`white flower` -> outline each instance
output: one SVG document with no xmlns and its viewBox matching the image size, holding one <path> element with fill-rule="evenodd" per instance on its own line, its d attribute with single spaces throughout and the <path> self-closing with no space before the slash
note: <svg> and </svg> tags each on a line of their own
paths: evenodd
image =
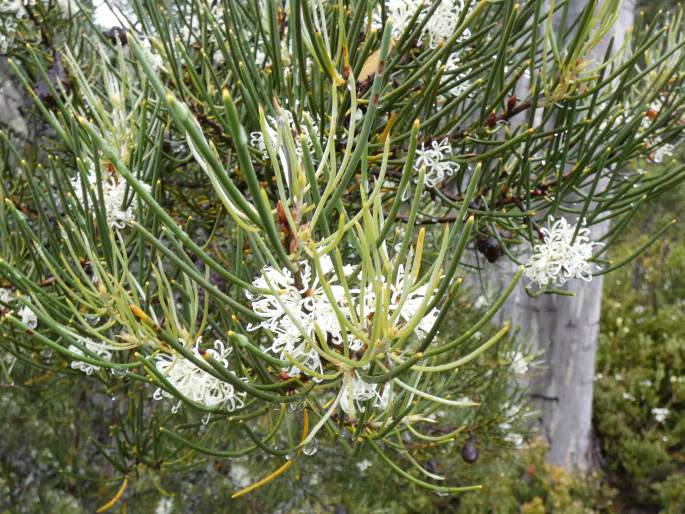
<svg viewBox="0 0 685 514">
<path fill-rule="evenodd" d="M 107 347 L 88 338 L 80 338 L 80 342 L 85 346 L 87 350 L 96 355 L 103 360 L 111 361 L 112 355 L 111 351 Z M 100 366 L 83 361 L 73 360 L 70 365 L 72 369 L 79 370 L 88 375 L 90 375 L 95 371 L 100 369 Z M 87 355 L 81 349 L 74 345 L 69 345 L 68 350 L 73 353 L 82 356 Z"/>
<path fill-rule="evenodd" d="M 215 67 L 219 67 L 224 65 L 225 63 L 225 58 L 224 53 L 220 50 L 217 49 L 213 54 L 212 59 L 213 64 Z"/>
<path fill-rule="evenodd" d="M 222 407 L 230 411 L 244 406 L 245 392 L 236 391 L 233 385 L 219 379 L 198 367 L 189 360 L 178 354 L 171 355 L 161 352 L 156 358 L 155 365 L 157 369 L 172 386 L 188 399 L 207 407 Z M 200 350 L 199 345 L 202 341 L 198 340 L 192 350 L 192 354 L 202 361 L 205 353 L 228 369 L 228 358 L 232 350 L 224 346 L 223 342 L 216 340 L 213 349 Z M 153 396 L 155 400 L 160 400 L 164 397 L 171 399 L 175 398 L 171 393 L 158 387 Z M 173 408 L 174 413 L 179 408 L 180 402 Z M 182 340 L 178 341 L 183 344 Z"/>
<path fill-rule="evenodd" d="M 372 464 L 372 462 L 371 461 L 367 459 L 363 459 L 355 464 L 358 469 L 360 473 L 364 473 Z"/>
<path fill-rule="evenodd" d="M 190 45 L 200 44 L 200 41 L 206 39 L 209 43 L 216 44 L 216 35 L 214 30 L 206 30 L 205 27 L 210 27 L 212 23 L 208 20 L 204 21 L 205 17 L 205 8 L 209 13 L 219 27 L 225 27 L 224 17 L 225 13 L 222 2 L 203 0 L 199 5 L 192 2 L 171 2 L 171 17 L 173 24 L 168 28 L 173 31 L 173 38 L 180 38 L 185 44 Z M 185 67 L 185 61 L 181 59 L 180 64 Z"/>
<path fill-rule="evenodd" d="M 29 306 L 24 305 L 17 313 L 20 317 L 22 323 L 31 329 L 35 329 L 37 326 L 37 316 Z"/>
<path fill-rule="evenodd" d="M 340 406 L 343 411 L 353 418 L 357 411 L 362 412 L 366 411 L 364 403 L 370 399 L 374 399 L 373 406 L 381 409 L 387 407 L 389 395 L 384 394 L 382 395 L 377 392 L 378 384 L 367 383 L 359 376 L 358 372 L 355 371 L 344 375 L 340 399 Z M 387 384 L 385 389 L 388 389 Z"/>
<path fill-rule="evenodd" d="M 14 293 L 10 288 L 6 288 L 0 287 L 0 302 L 6 303 L 10 303 L 16 299 L 16 297 Z"/>
<path fill-rule="evenodd" d="M 462 12 L 464 8 L 463 0 L 442 0 L 440 4 L 430 17 L 424 28 L 424 32 L 428 35 L 430 48 L 435 48 L 440 44 L 448 40 L 453 36 Z M 470 32 L 467 28 L 459 37 L 459 41 L 464 39 L 470 37 Z"/>
<path fill-rule="evenodd" d="M 236 487 L 241 488 L 247 487 L 252 481 L 249 469 L 242 464 L 236 461 L 232 461 L 229 472 L 229 477 Z"/>
<path fill-rule="evenodd" d="M 103 170 L 101 174 L 103 179 L 102 184 L 103 199 L 107 222 L 112 228 L 121 229 L 135 218 L 135 211 L 138 206 L 138 198 L 132 189 L 128 187 L 128 202 L 126 201 L 127 183 L 124 179 L 113 173 L 111 174 Z M 93 167 L 90 167 L 87 177 L 86 188 L 91 190 L 94 195 L 87 197 L 92 205 L 93 198 L 98 199 L 97 186 L 97 176 Z M 75 197 L 82 206 L 84 202 L 81 174 L 77 174 L 70 182 L 74 191 Z M 143 184 L 146 190 L 151 190 L 149 185 Z"/>
<path fill-rule="evenodd" d="M 509 433 L 504 436 L 504 440 L 510 443 L 515 447 L 517 448 L 521 448 L 523 444 L 523 437 L 520 433 Z"/>
<path fill-rule="evenodd" d="M 518 405 L 506 403 L 502 410 L 505 421 L 499 423 L 498 428 L 503 431 L 508 432 L 510 431 L 513 425 L 512 421 L 517 417 L 521 409 L 522 408 Z M 519 443 L 515 446 L 519 446 L 523 439 L 520 434 L 512 433 L 507 436 L 504 439 L 510 442 Z"/>
<path fill-rule="evenodd" d="M 452 153 L 452 149 L 447 138 L 440 141 L 432 141 L 428 149 L 423 142 L 421 148 L 417 148 L 413 168 L 418 171 L 423 165 L 426 168 L 424 180 L 425 185 L 430 188 L 434 188 L 446 178 L 450 176 L 459 169 L 459 164 L 447 158 Z"/>
<path fill-rule="evenodd" d="M 592 270 L 593 264 L 588 261 L 592 258 L 592 250 L 596 244 L 589 239 L 590 230 L 586 228 L 579 229 L 574 241 L 573 237 L 576 227 L 568 223 L 565 218 L 561 218 L 555 222 L 552 217 L 550 227 L 541 229 L 545 242 L 535 246 L 533 255 L 526 266 L 525 275 L 533 283 L 537 283 L 539 287 L 544 287 L 549 284 L 562 285 L 569 279 L 581 279 L 587 281 L 592 279 Z"/>
<path fill-rule="evenodd" d="M 386 14 L 388 19 L 392 25 L 392 37 L 397 40 L 402 36 L 403 32 L 407 29 L 412 18 L 418 9 L 423 10 L 425 6 L 423 0 L 386 0 Z M 374 27 L 378 29 L 382 27 L 381 11 L 379 9 L 374 17 Z"/>
<path fill-rule="evenodd" d="M 509 367 L 512 373 L 518 375 L 523 375 L 527 373 L 528 369 L 528 361 L 525 356 L 522 352 L 516 351 L 510 356 L 511 362 Z"/>
<path fill-rule="evenodd" d="M 453 72 L 460 68 L 462 64 L 460 59 L 461 55 L 460 52 L 452 52 L 445 63 L 445 70 L 447 73 L 446 81 L 453 82 L 458 80 L 459 83 L 450 88 L 449 92 L 454 96 L 462 95 L 470 87 L 470 83 L 464 79 L 468 76 L 464 73 L 455 74 L 449 72 Z"/>
<path fill-rule="evenodd" d="M 173 498 L 167 497 L 162 497 L 159 501 L 155 510 L 155 514 L 172 514 L 173 510 L 174 504 Z"/>
<path fill-rule="evenodd" d="M 320 381 L 323 368 L 319 346 L 323 339 L 328 345 L 340 347 L 344 345 L 352 352 L 363 351 L 364 345 L 359 332 L 367 332 L 376 313 L 376 298 L 377 288 L 382 289 L 389 300 L 384 301 L 384 315 L 392 318 L 392 322 L 401 327 L 411 323 L 415 335 L 422 337 L 433 329 L 439 313 L 437 308 L 426 310 L 434 295 L 426 283 L 416 286 L 405 274 L 403 266 L 398 269 L 397 279 L 393 285 L 381 280 L 380 284 L 369 283 L 363 288 L 351 288 L 347 290 L 336 282 L 338 278 L 331 260 L 325 256 L 320 261 L 320 272 L 324 276 L 314 275 L 309 264 L 304 262 L 296 276 L 286 268 L 279 270 L 266 266 L 251 284 L 259 291 L 247 291 L 246 295 L 251 303 L 252 311 L 259 316 L 260 321 L 246 326 L 249 331 L 264 329 L 271 332 L 273 340 L 265 350 L 277 354 L 282 361 L 295 360 L 290 367 L 284 368 L 290 376 L 298 376 L 303 373 L 313 376 L 315 381 Z M 346 276 L 352 275 L 357 267 L 345 264 L 340 271 Z M 325 278 L 328 283 L 327 293 L 320 284 L 321 278 Z"/>
<path fill-rule="evenodd" d="M 267 56 L 265 52 L 258 48 L 255 54 L 255 63 L 259 68 L 263 67 L 266 61 Z"/>
<path fill-rule="evenodd" d="M 476 299 L 474 303 L 474 308 L 477 309 L 481 309 L 487 306 L 488 306 L 488 300 L 486 296 L 484 295 L 479 295 Z"/>
<path fill-rule="evenodd" d="M 251 283 L 255 288 L 271 290 L 271 294 L 258 294 L 247 291 L 246 295 L 252 303 L 252 309 L 263 321 L 256 326 L 249 325 L 247 330 L 253 330 L 260 327 L 275 330 L 279 327 L 282 317 L 286 315 L 286 310 L 291 310 L 293 315 L 299 315 L 299 306 L 308 286 L 300 288 L 296 285 L 296 280 L 292 273 L 286 268 L 280 270 L 270 267 L 265 267 L 260 275 Z M 311 269 L 307 265 L 301 275 L 304 284 L 311 273 Z"/>
<path fill-rule="evenodd" d="M 675 147 L 673 144 L 666 143 L 658 147 L 653 153 L 651 157 L 652 162 L 658 163 L 662 163 L 665 158 L 673 156 L 673 154 Z"/>
<path fill-rule="evenodd" d="M 670 409 L 666 408 L 660 408 L 656 407 L 651 409 L 651 413 L 654 415 L 655 421 L 661 424 L 663 424 L 668 416 L 670 415 Z"/>
<path fill-rule="evenodd" d="M 23 9 L 23 4 L 22 0 L 2 0 L 0 3 L 0 13 L 5 14 L 13 14 Z"/>
<path fill-rule="evenodd" d="M 426 296 L 431 296 L 428 291 L 428 283 L 413 289 L 409 283 L 405 285 L 406 277 L 404 268 L 401 264 L 399 267 L 396 284 L 391 287 L 392 292 L 390 310 L 393 312 L 399 309 L 400 317 L 406 322 L 410 322 L 418 313 L 424 303 L 430 303 L 431 297 L 426 300 Z M 415 329 L 415 333 L 420 337 L 430 332 L 437 319 L 439 312 L 438 308 L 433 308 L 430 312 L 425 312 L 423 316 Z M 404 302 L 402 302 L 402 295 L 405 287 L 410 287 L 410 290 L 406 292 Z"/>
<path fill-rule="evenodd" d="M 272 344 L 268 349 L 283 360 L 294 359 L 304 366 L 320 373 L 323 369 L 318 351 L 311 347 L 310 340 L 316 340 L 319 332 L 325 333 L 333 344 L 341 345 L 347 335 L 349 349 L 355 351 L 361 349 L 362 343 L 341 327 L 338 316 L 334 307 L 320 285 L 318 277 L 312 278 L 312 270 L 308 263 L 303 263 L 298 278 L 285 268 L 279 271 L 271 267 L 265 267 L 260 275 L 253 282 L 254 287 L 271 292 L 247 292 L 246 295 L 251 302 L 253 311 L 262 319 L 260 323 L 247 325 L 248 331 L 263 328 L 271 331 L 274 336 Z M 343 315 L 348 316 L 349 310 L 343 287 L 332 283 L 331 289 L 335 303 Z M 325 256 L 321 259 L 322 272 L 327 276 L 333 274 L 333 266 L 329 257 Z M 299 376 L 304 370 L 295 365 L 286 370 L 290 376 Z M 332 276 L 327 279 L 333 283 L 336 276 Z"/>
<path fill-rule="evenodd" d="M 453 36 L 464 7 L 463 0 L 442 0 L 423 26 L 422 36 L 427 36 L 430 48 L 435 48 Z M 392 24 L 392 37 L 397 40 L 401 37 L 405 30 L 410 29 L 410 23 L 418 9 L 420 13 L 416 20 L 417 24 L 425 20 L 430 11 L 431 3 L 423 0 L 385 0 L 387 18 Z M 373 26 L 379 30 L 382 26 L 381 12 L 379 8 L 374 15 Z M 459 37 L 458 42 L 471 36 L 468 29 Z"/>
</svg>

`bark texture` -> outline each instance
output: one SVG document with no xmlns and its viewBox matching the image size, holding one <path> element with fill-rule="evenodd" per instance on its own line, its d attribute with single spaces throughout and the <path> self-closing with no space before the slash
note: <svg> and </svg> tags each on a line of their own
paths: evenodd
<svg viewBox="0 0 685 514">
<path fill-rule="evenodd" d="M 0 130 L 6 130 L 13 137 L 25 140 L 28 132 L 26 121 L 21 113 L 21 109 L 25 104 L 27 100 L 27 95 L 23 94 L 16 84 L 12 77 L 5 58 L 0 56 Z"/>
</svg>

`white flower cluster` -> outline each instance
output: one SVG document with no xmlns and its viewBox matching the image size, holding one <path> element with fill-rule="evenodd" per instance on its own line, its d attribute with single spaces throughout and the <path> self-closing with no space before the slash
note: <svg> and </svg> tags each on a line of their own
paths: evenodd
<svg viewBox="0 0 685 514">
<path fill-rule="evenodd" d="M 410 24 L 412 18 L 418 9 L 424 9 L 423 1 L 418 0 L 385 0 L 387 17 L 392 22 L 392 35 L 394 39 L 399 39 Z M 378 29 L 382 28 L 382 22 L 381 13 L 379 9 L 374 18 L 374 28 Z"/>
<path fill-rule="evenodd" d="M 647 158 L 649 162 L 660 164 L 668 158 L 673 156 L 676 144 L 670 143 L 664 143 L 661 136 L 652 134 L 644 140 L 644 147 L 652 149 Z M 640 130 L 644 132 L 650 128 L 659 116 L 665 105 L 661 98 L 658 98 L 650 104 L 641 121 Z M 627 124 L 628 118 L 628 114 L 633 108 L 630 103 L 626 102 L 622 107 L 620 113 L 616 116 L 615 121 L 612 125 L 618 126 L 622 122 Z M 604 120 L 599 126 L 600 131 L 604 131 L 611 122 Z M 606 107 L 606 103 L 602 103 L 597 106 L 602 109 Z M 639 169 L 637 171 L 642 174 L 645 170 Z"/>
<path fill-rule="evenodd" d="M 428 38 L 429 47 L 435 48 L 453 36 L 460 18 L 464 9 L 464 0 L 442 0 L 425 23 L 422 35 Z M 416 12 L 420 11 L 416 23 L 422 22 L 428 15 L 433 4 L 424 0 L 385 0 L 387 17 L 392 22 L 392 37 L 398 40 L 409 26 L 412 19 Z M 383 23 L 379 10 L 374 17 L 374 26 L 379 29 Z M 460 36 L 459 40 L 471 37 L 468 29 Z"/>
<path fill-rule="evenodd" d="M 161 352 L 156 358 L 155 367 L 173 387 L 190 400 L 210 408 L 217 407 L 222 407 L 230 411 L 243 407 L 246 393 L 241 391 L 236 391 L 233 385 L 219 379 L 198 367 L 189 360 L 178 354 L 171 355 Z M 228 369 L 228 359 L 232 350 L 226 347 L 222 341 L 216 340 L 213 348 L 201 351 L 199 346 L 202 341 L 198 340 L 191 351 L 197 359 L 204 360 L 204 352 Z M 153 396 L 156 401 L 164 398 L 175 399 L 174 395 L 159 387 Z M 176 412 L 180 407 L 181 401 L 171 411 Z"/>
<path fill-rule="evenodd" d="M 570 279 L 581 279 L 587 281 L 592 280 L 592 269 L 593 265 L 590 261 L 593 249 L 597 244 L 590 240 L 590 231 L 586 228 L 579 229 L 574 240 L 575 226 L 569 224 L 565 218 L 561 218 L 555 222 L 553 217 L 550 221 L 550 227 L 540 229 L 545 239 L 542 244 L 535 245 L 534 252 L 526 266 L 525 275 L 533 283 L 537 283 L 539 287 L 545 287 L 550 284 L 561 286 Z"/>
<path fill-rule="evenodd" d="M 651 409 L 651 412 L 654 417 L 655 421 L 661 424 L 665 423 L 666 420 L 670 414 L 670 409 L 666 408 L 660 408 L 656 407 Z"/>
<path fill-rule="evenodd" d="M 337 283 L 332 262 L 327 255 L 320 259 L 323 275 L 330 284 L 334 304 L 324 292 L 318 276 L 313 276 L 311 268 L 307 263 L 302 264 L 298 278 L 286 269 L 278 270 L 267 266 L 253 282 L 253 286 L 265 292 L 246 292 L 254 311 L 263 321 L 246 327 L 252 331 L 262 328 L 270 331 L 273 336 L 272 345 L 266 349 L 285 361 L 290 357 L 298 362 L 286 370 L 290 376 L 298 376 L 302 373 L 312 375 L 314 380 L 320 380 L 306 370 L 310 369 L 319 375 L 323 370 L 320 352 L 316 344 L 319 334 L 325 336 L 328 343 L 340 347 L 346 339 L 349 350 L 355 352 L 363 349 L 363 342 L 346 328 L 351 324 L 365 330 L 375 310 L 376 298 L 373 287 L 367 286 L 364 290 L 350 289 L 349 293 Z M 412 290 L 408 281 L 405 289 L 405 271 L 400 268 L 396 282 L 390 286 L 390 304 L 387 313 L 407 323 L 414 318 L 423 305 L 430 300 L 428 288 L 425 284 Z M 439 311 L 433 308 L 423 316 L 415 330 L 416 335 L 422 336 L 432 329 Z M 346 384 L 353 392 L 352 399 L 358 399 L 372 393 L 357 381 Z M 348 265 L 341 270 L 347 276 L 351 275 L 354 268 Z M 339 316 L 345 321 L 342 325 Z"/>
<path fill-rule="evenodd" d="M 308 368 L 321 374 L 322 365 L 318 351 L 309 342 L 310 338 L 315 338 L 317 326 L 326 331 L 333 344 L 339 345 L 343 344 L 343 332 L 347 338 L 349 347 L 353 352 L 359 350 L 363 344 L 358 339 L 348 336 L 347 331 L 341 328 L 337 315 L 319 283 L 318 277 L 312 278 L 312 268 L 306 262 L 301 268 L 299 284 L 294 275 L 285 268 L 280 271 L 268 266 L 252 283 L 256 288 L 273 291 L 273 293 L 246 293 L 254 312 L 263 320 L 259 323 L 249 325 L 247 330 L 268 329 L 274 336 L 270 351 L 278 355 L 285 361 L 288 355 Z M 332 283 L 331 289 L 338 308 L 344 314 L 350 314 L 343 287 Z M 330 275 L 334 271 L 330 258 L 322 258 L 321 262 L 324 275 Z M 300 376 L 301 370 L 294 365 L 287 371 L 290 376 Z M 347 267 L 346 272 L 352 271 Z"/>
<path fill-rule="evenodd" d="M 421 148 L 417 148 L 413 167 L 417 172 L 422 166 L 426 167 L 424 182 L 427 187 L 432 188 L 436 187 L 447 178 L 453 175 L 459 168 L 459 164 L 448 159 L 453 150 L 447 137 L 441 141 L 432 141 L 428 149 L 423 142 Z"/>
<path fill-rule="evenodd" d="M 464 4 L 463 0 L 442 0 L 437 8 L 430 17 L 423 31 L 428 35 L 430 48 L 435 48 L 452 37 L 457 27 L 457 24 L 464 8 Z M 470 37 L 470 32 L 467 28 L 460 37 L 460 40 Z"/>
<path fill-rule="evenodd" d="M 130 201 L 126 207 L 126 201 L 127 183 L 124 179 L 113 173 L 111 174 L 103 170 L 102 173 L 102 186 L 104 206 L 106 213 L 107 223 L 114 228 L 123 230 L 124 226 L 135 218 L 135 211 L 138 206 L 138 199 L 131 188 L 129 191 L 129 197 Z M 79 172 L 70 182 L 76 198 L 80 204 L 84 205 L 84 199 L 81 174 Z M 95 198 L 98 198 L 97 193 L 97 175 L 93 166 L 89 170 L 85 187 L 93 192 Z M 144 183 L 144 186 L 149 192 L 150 186 Z M 90 202 L 92 203 L 92 197 L 89 197 Z"/>
<path fill-rule="evenodd" d="M 155 509 L 154 514 L 172 514 L 174 507 L 174 501 L 173 497 L 161 497 Z"/>
<path fill-rule="evenodd" d="M 136 32 L 140 31 L 136 28 L 141 25 L 132 2 L 128 0 L 95 0 L 93 3 L 92 20 L 94 24 L 104 31 L 119 27 Z M 172 7 L 172 18 L 177 22 L 174 26 L 178 34 L 174 34 L 184 42 L 189 44 L 196 43 L 204 32 L 201 22 L 203 11 L 196 8 L 192 2 L 173 2 Z M 224 11 L 222 2 L 203 2 L 211 14 L 216 20 L 219 26 L 223 26 Z M 216 38 L 211 31 L 208 36 L 209 41 L 215 42 Z M 185 64 L 181 59 L 181 65 Z"/>
<path fill-rule="evenodd" d="M 346 375 L 343 380 L 343 385 L 340 395 L 340 407 L 347 415 L 352 415 L 356 412 L 364 412 L 365 408 L 364 403 L 369 400 L 373 399 L 372 406 L 382 410 L 388 406 L 392 391 L 390 384 L 388 382 L 383 388 L 382 393 L 378 392 L 379 385 L 369 383 L 363 380 L 356 371 L 352 374 Z"/>
<path fill-rule="evenodd" d="M 410 283 L 407 280 L 404 268 L 400 265 L 396 283 L 391 286 L 390 312 L 394 313 L 399 310 L 399 316 L 406 322 L 410 322 L 415 316 L 427 299 L 431 300 L 431 293 L 428 289 L 428 283 L 416 288 L 410 290 L 402 303 L 402 294 Z M 419 322 L 415 330 L 416 335 L 421 337 L 431 331 L 437 319 L 439 311 L 436 307 L 430 311 L 425 313 Z M 372 300 L 375 302 L 375 295 Z"/>
<path fill-rule="evenodd" d="M 87 350 L 96 355 L 103 360 L 111 361 L 112 355 L 111 351 L 104 345 L 96 342 L 89 338 L 79 338 L 80 342 L 85 346 Z M 95 371 L 99 370 L 100 366 L 83 361 L 73 360 L 70 365 L 72 369 L 79 370 L 88 375 L 90 375 Z M 85 356 L 86 354 L 78 347 L 74 345 L 70 345 L 68 348 L 69 351 L 80 356 Z"/>
</svg>

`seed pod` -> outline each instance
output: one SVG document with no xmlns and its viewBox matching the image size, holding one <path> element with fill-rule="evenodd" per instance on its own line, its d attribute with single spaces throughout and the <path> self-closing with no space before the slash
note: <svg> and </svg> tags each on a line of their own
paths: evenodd
<svg viewBox="0 0 685 514">
<path fill-rule="evenodd" d="M 484 238 L 479 238 L 477 241 L 477 248 L 479 252 L 485 256 L 489 263 L 494 263 L 501 257 L 503 253 L 502 247 L 497 239 L 492 236 Z"/>
<path fill-rule="evenodd" d="M 480 451 L 477 445 L 477 440 L 473 433 L 465 443 L 463 447 L 461 452 L 463 460 L 468 463 L 471 464 L 477 461 L 480 455 Z"/>
</svg>

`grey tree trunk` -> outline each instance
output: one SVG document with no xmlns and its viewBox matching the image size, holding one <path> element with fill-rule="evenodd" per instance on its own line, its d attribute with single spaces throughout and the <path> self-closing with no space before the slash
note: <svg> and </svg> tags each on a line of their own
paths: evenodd
<svg viewBox="0 0 685 514">
<path fill-rule="evenodd" d="M 586 470 L 593 466 L 592 443 L 592 408 L 595 362 L 598 340 L 603 279 L 599 276 L 589 283 L 574 282 L 567 289 L 576 293 L 573 297 L 547 295 L 537 298 L 530 298 L 521 287 L 517 289 L 506 308 L 505 316 L 520 328 L 522 336 L 528 340 L 536 350 L 542 353 L 543 366 L 538 375 L 534 375 L 529 382 L 530 392 L 540 412 L 540 431 L 549 444 L 548 460 L 552 463 L 570 468 Z M 592 229 L 594 237 L 606 231 L 605 225 Z"/>
<path fill-rule="evenodd" d="M 6 130 L 11 137 L 23 140 L 27 137 L 28 130 L 26 122 L 20 110 L 21 107 L 26 104 L 27 99 L 27 95 L 23 94 L 16 84 L 12 77 L 5 58 L 0 56 L 0 130 Z"/>
<path fill-rule="evenodd" d="M 552 463 L 571 469 L 588 470 L 593 466 L 592 421 L 593 384 L 598 339 L 603 278 L 599 276 L 589 283 L 576 281 L 568 286 L 568 290 L 575 292 L 575 297 L 547 295 L 533 299 L 526 294 L 521 285 L 515 290 L 501 314 L 501 318 L 512 320 L 513 325 L 519 327 L 521 336 L 528 340 L 537 351 L 541 353 L 544 364 L 540 373 L 530 378 L 529 387 L 540 413 L 540 431 L 549 444 L 548 460 Z M 633 22 L 634 0 L 623 0 L 619 19 L 612 34 L 614 38 L 614 49 L 620 47 Z M 570 0 L 568 20 L 574 20 L 587 3 L 582 0 Z M 592 240 L 598 240 L 608 229 L 608 223 L 592 227 Z M 608 39 L 595 52 L 596 59 L 602 59 L 609 43 Z"/>
</svg>

